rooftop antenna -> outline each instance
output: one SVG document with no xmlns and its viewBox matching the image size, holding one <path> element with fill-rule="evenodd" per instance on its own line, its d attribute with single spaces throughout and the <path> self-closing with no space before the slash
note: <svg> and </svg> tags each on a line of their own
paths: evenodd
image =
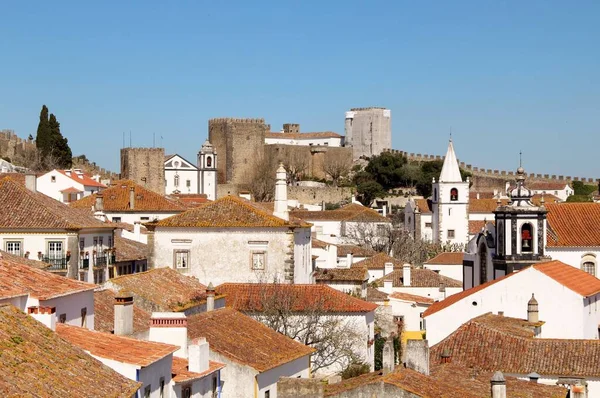
<svg viewBox="0 0 600 398">
<path fill-rule="evenodd" d="M 125 148 L 125 132 L 122 132 L 122 148 Z"/>
<path fill-rule="evenodd" d="M 520 151 L 519 154 L 519 167 L 522 167 L 522 151 Z"/>
<path fill-rule="evenodd" d="M 450 127 L 450 141 L 452 141 L 452 127 Z"/>
</svg>

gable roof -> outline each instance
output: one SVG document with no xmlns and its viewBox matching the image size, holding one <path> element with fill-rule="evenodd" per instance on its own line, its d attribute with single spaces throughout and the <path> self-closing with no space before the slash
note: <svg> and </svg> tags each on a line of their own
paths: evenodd
<svg viewBox="0 0 600 398">
<path fill-rule="evenodd" d="M 189 371 L 189 360 L 182 358 L 173 356 L 172 371 L 172 380 L 176 383 L 183 383 L 198 379 L 215 372 L 225 367 L 225 364 L 218 362 L 209 360 L 209 366 L 207 370 L 203 372 L 199 373 Z"/>
<path fill-rule="evenodd" d="M 114 237 L 114 243 L 116 251 L 116 262 L 132 261 L 137 260 L 142 260 L 147 259 L 148 253 L 148 245 L 143 243 L 128 239 L 123 237 L 117 233 Z"/>
<path fill-rule="evenodd" d="M 421 214 L 432 214 L 432 203 L 431 199 L 427 199 L 419 198 L 421 199 L 416 199 L 414 200 L 415 204 L 419 207 L 419 210 Z"/>
<path fill-rule="evenodd" d="M 253 283 L 224 283 L 216 288 L 217 293 L 227 295 L 226 306 L 245 312 L 261 312 L 270 303 L 284 303 L 291 311 L 298 312 L 318 310 L 324 312 L 370 312 L 376 309 L 377 305 L 356 298 L 325 285 L 317 284 L 275 284 Z"/>
<path fill-rule="evenodd" d="M 115 292 L 109 289 L 108 289 L 94 291 L 94 328 L 99 331 L 108 333 L 112 333 L 114 330 L 114 314 Z M 134 334 L 148 330 L 149 328 L 151 318 L 151 314 L 138 306 L 134 300 L 133 309 L 133 330 Z"/>
<path fill-rule="evenodd" d="M 387 293 L 383 292 L 376 288 L 371 287 L 367 287 L 367 296 L 366 300 L 370 302 L 382 302 L 388 300 L 389 295 Z"/>
<path fill-rule="evenodd" d="M 2 348 L 2 366 L 0 366 L 0 389 L 4 396 L 39 396 L 41 392 L 46 396 L 66 397 L 71 396 L 87 396 L 92 392 L 98 396 L 127 397 L 133 396 L 141 385 L 119 374 L 63 339 L 32 317 L 9 305 L 2 305 L 0 309 L 0 344 Z"/>
<path fill-rule="evenodd" d="M 192 208 L 199 207 L 212 201 L 208 199 L 206 194 L 175 194 L 171 193 L 168 197 L 177 201 L 182 205 L 189 209 Z"/>
<path fill-rule="evenodd" d="M 396 292 L 389 295 L 389 298 L 392 298 L 400 300 L 412 302 L 420 304 L 433 304 L 434 300 L 432 298 L 411 294 L 400 292 Z"/>
<path fill-rule="evenodd" d="M 528 188 L 532 190 L 542 190 L 559 191 L 564 189 L 567 187 L 571 187 L 567 181 L 559 182 L 552 182 L 536 181 L 532 181 L 528 183 Z"/>
<path fill-rule="evenodd" d="M 23 264 L 18 261 L 6 259 L 4 257 L 0 259 L 0 296 L 2 298 L 28 294 L 40 300 L 46 300 L 86 291 L 93 290 L 96 285 L 64 277 Z"/>
<path fill-rule="evenodd" d="M 525 330 L 530 324 L 523 320 L 517 320 L 488 313 L 467 322 L 446 338 L 431 348 L 430 354 L 431 362 L 436 361 L 444 350 L 450 352 L 453 363 L 489 371 L 500 371 L 513 374 L 526 374 L 536 372 L 542 375 L 559 375 L 565 377 L 600 377 L 600 369 L 597 365 L 600 354 L 600 340 L 534 338 Z M 523 332 L 515 334 L 520 328 Z"/>
<path fill-rule="evenodd" d="M 326 283 L 329 281 L 333 282 L 338 281 L 359 282 L 363 282 L 369 280 L 369 274 L 367 268 L 350 267 L 352 268 L 317 268 L 315 272 L 315 279 L 317 283 Z"/>
<path fill-rule="evenodd" d="M 464 252 L 444 252 L 439 254 L 433 258 L 424 263 L 426 264 L 437 265 L 463 265 Z"/>
<path fill-rule="evenodd" d="M 281 334 L 273 330 L 252 318 L 230 308 L 222 308 L 211 311 L 192 315 L 187 318 L 188 330 L 188 335 L 191 339 L 204 336 L 210 345 L 210 349 L 235 362 L 251 367 L 259 372 L 263 372 L 305 356 L 312 354 L 315 350 Z"/>
<path fill-rule="evenodd" d="M 34 192 L 28 189 L 23 185 L 7 177 L 0 180 L 0 217 L 0 229 L 45 229 L 78 230 L 84 228 L 94 228 L 113 229 L 115 228 L 98 220 L 87 212 L 72 208 L 39 192 Z"/>
<path fill-rule="evenodd" d="M 66 170 L 58 169 L 54 170 L 72 180 L 85 186 L 100 188 L 106 188 L 105 185 L 95 180 L 88 174 L 78 169 Z"/>
<path fill-rule="evenodd" d="M 137 273 L 116 277 L 106 282 L 107 286 L 115 286 L 119 289 L 124 289 L 133 294 L 135 302 L 147 311 L 152 312 L 156 311 L 163 312 L 180 312 L 202 304 L 206 302 L 206 286 L 200 283 L 195 277 L 185 275 L 171 268 L 156 268 L 145 272 Z"/>
<path fill-rule="evenodd" d="M 369 270 L 381 270 L 385 269 L 385 263 L 392 263 L 395 269 L 402 269 L 404 263 L 384 253 L 378 253 L 370 257 L 352 264 L 351 267 L 362 268 L 366 268 Z"/>
<path fill-rule="evenodd" d="M 245 200 L 235 196 L 226 196 L 197 208 L 189 209 L 183 213 L 146 225 L 149 227 L 177 227 L 200 228 L 266 228 L 289 227 L 308 227 L 309 224 L 297 222 L 294 220 L 286 221 L 267 212 Z"/>
<path fill-rule="evenodd" d="M 469 234 L 473 235 L 477 234 L 482 231 L 485 226 L 489 223 L 495 225 L 495 220 L 489 220 L 491 221 L 483 220 L 469 220 L 468 222 Z"/>
<path fill-rule="evenodd" d="M 301 219 L 309 221 L 329 221 L 362 222 L 371 222 L 392 223 L 387 217 L 384 217 L 376 211 L 367 207 L 353 203 L 334 210 L 311 211 L 305 210 L 294 210 L 290 212 L 290 214 Z"/>
<path fill-rule="evenodd" d="M 184 171 L 188 170 L 197 171 L 198 167 L 180 155 L 176 154 L 172 154 L 174 155 L 166 155 L 165 158 L 164 163 L 165 169 L 174 170 L 176 170 L 175 169 Z M 177 168 L 172 165 L 167 165 L 176 157 L 180 159 L 184 162 L 190 165 L 192 167 L 181 167 Z"/>
<path fill-rule="evenodd" d="M 492 213 L 496 210 L 499 205 L 498 203 L 498 199 L 493 198 L 491 199 L 473 199 L 469 201 L 468 209 L 470 213 Z M 500 205 L 507 205 L 510 201 L 507 199 L 500 199 Z"/>
<path fill-rule="evenodd" d="M 176 201 L 170 200 L 164 196 L 147 189 L 142 186 L 137 184 L 130 180 L 115 181 L 109 188 L 102 190 L 103 200 L 103 211 L 108 212 L 172 212 L 176 213 L 184 211 L 185 207 Z M 94 193 L 70 204 L 71 208 L 90 210 L 95 204 L 97 193 Z M 130 200 L 130 189 L 134 189 L 135 196 L 132 210 Z"/>
<path fill-rule="evenodd" d="M 411 277 L 410 286 L 405 287 L 440 287 L 440 286 L 457 288 L 458 287 L 462 288 L 462 282 L 442 275 L 434 271 L 427 269 L 415 268 L 411 268 Z M 404 278 L 402 269 L 397 269 L 381 278 L 376 280 L 375 283 L 382 288 L 384 280 L 393 280 L 392 287 L 404 287 Z"/>
<path fill-rule="evenodd" d="M 92 330 L 82 327 L 74 326 L 61 323 L 57 323 L 56 327 L 56 331 L 59 336 L 95 356 L 112 360 L 119 362 L 146 367 L 167 356 L 179 350 L 179 346 L 136 339 Z"/>
<path fill-rule="evenodd" d="M 546 207 L 548 211 L 547 218 L 549 229 L 547 244 L 548 247 L 596 247 L 600 246 L 600 217 L 600 203 L 556 203 L 558 204 L 547 203 Z"/>
</svg>

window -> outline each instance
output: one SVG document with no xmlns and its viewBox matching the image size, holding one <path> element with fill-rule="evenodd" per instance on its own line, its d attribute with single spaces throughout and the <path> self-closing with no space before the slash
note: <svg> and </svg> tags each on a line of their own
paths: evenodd
<svg viewBox="0 0 600 398">
<path fill-rule="evenodd" d="M 65 315 L 64 313 L 59 315 L 58 320 L 59 323 L 64 323 L 62 324 L 66 323 L 66 313 Z"/>
<path fill-rule="evenodd" d="M 426 222 L 425 225 L 426 228 L 432 228 L 432 223 L 430 222 Z"/>
<path fill-rule="evenodd" d="M 378 224 L 377 227 L 377 235 L 379 236 L 383 236 L 385 235 L 387 230 L 386 225 Z"/>
<path fill-rule="evenodd" d="M 112 221 L 116 223 L 122 222 L 121 221 L 121 217 L 112 217 Z"/>
<path fill-rule="evenodd" d="M 532 252 L 533 250 L 533 240 L 532 242 L 533 236 L 532 225 L 528 223 L 526 223 L 522 225 L 521 230 L 521 251 L 524 252 Z"/>
<path fill-rule="evenodd" d="M 450 217 L 451 214 L 451 210 L 453 209 L 449 208 L 448 210 L 448 214 Z"/>
<path fill-rule="evenodd" d="M 179 175 L 175 175 L 174 180 L 174 186 L 177 187 L 179 186 Z"/>
<path fill-rule="evenodd" d="M 251 266 L 252 270 L 263 270 L 265 269 L 266 257 L 266 252 L 262 251 L 264 252 L 252 252 L 251 257 Z"/>
<path fill-rule="evenodd" d="M 207 157 L 206 160 L 206 166 L 208 167 L 212 167 L 212 159 L 211 157 Z"/>
<path fill-rule="evenodd" d="M 191 387 L 187 386 L 182 388 L 182 398 L 191 398 Z"/>
<path fill-rule="evenodd" d="M 22 245 L 21 241 L 7 241 L 5 244 L 5 250 L 9 253 L 17 256 L 21 256 L 21 253 Z"/>
<path fill-rule="evenodd" d="M 50 241 L 52 242 L 48 242 L 48 258 L 51 259 L 62 259 L 63 255 L 63 242 L 59 241 Z"/>
<path fill-rule="evenodd" d="M 582 270 L 594 276 L 596 275 L 595 268 L 596 267 L 595 262 L 587 261 L 582 264 Z"/>
<path fill-rule="evenodd" d="M 458 201 L 458 192 L 457 188 L 452 188 L 450 192 L 450 200 L 453 201 Z"/>
<path fill-rule="evenodd" d="M 144 392 L 144 398 L 150 398 L 151 390 L 151 385 L 149 385 L 145 387 Z"/>
<path fill-rule="evenodd" d="M 455 230 L 448 230 L 448 239 L 454 239 L 455 237 Z"/>
<path fill-rule="evenodd" d="M 174 264 L 175 268 L 180 268 L 187 269 L 189 265 L 189 250 L 174 250 Z"/>
<path fill-rule="evenodd" d="M 101 250 L 103 247 L 103 237 L 99 237 L 99 246 Z"/>
<path fill-rule="evenodd" d="M 159 387 L 159 396 L 160 398 L 164 398 L 164 393 L 165 381 L 164 377 L 162 377 L 160 378 Z"/>
<path fill-rule="evenodd" d="M 54 183 L 56 182 L 56 176 L 51 176 L 51 182 Z"/>
<path fill-rule="evenodd" d="M 186 180 L 186 187 L 189 188 L 191 187 L 191 180 L 187 179 L 189 180 Z"/>
<path fill-rule="evenodd" d="M 93 247 L 94 251 L 96 251 L 97 253 L 98 247 L 98 237 L 94 237 L 93 240 Z"/>
<path fill-rule="evenodd" d="M 84 251 L 85 245 L 85 238 L 81 238 L 80 241 L 80 245 L 79 243 L 80 249 L 80 251 Z"/>
<path fill-rule="evenodd" d="M 81 326 L 82 328 L 86 328 L 87 320 L 87 307 L 85 307 L 81 309 Z"/>
<path fill-rule="evenodd" d="M 266 390 L 264 396 L 266 398 L 270 398 L 270 390 Z"/>
<path fill-rule="evenodd" d="M 213 376 L 212 381 L 212 397 L 215 398 L 218 396 L 218 381 L 216 376 Z"/>
<path fill-rule="evenodd" d="M 150 217 L 140 217 L 140 220 L 143 221 L 149 221 L 150 219 Z"/>
<path fill-rule="evenodd" d="M 315 231 L 317 235 L 322 235 L 323 233 L 323 226 L 317 226 L 319 225 L 315 226 Z"/>
</svg>

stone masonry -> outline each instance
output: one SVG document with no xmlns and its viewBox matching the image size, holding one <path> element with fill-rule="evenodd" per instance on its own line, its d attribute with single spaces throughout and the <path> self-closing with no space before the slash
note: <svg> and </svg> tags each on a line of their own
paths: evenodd
<svg viewBox="0 0 600 398">
<path fill-rule="evenodd" d="M 165 189 L 164 164 L 165 155 L 164 148 L 121 148 L 121 179 L 126 179 L 131 180 L 138 184 L 143 186 L 148 189 L 161 195 L 164 195 Z"/>
<path fill-rule="evenodd" d="M 385 149 L 392 148 L 391 135 L 392 137 L 391 124 L 391 110 L 384 108 L 380 108 L 373 107 L 369 108 L 354 108 L 347 112 L 346 111 L 345 124 L 346 145 L 353 147 L 353 160 L 357 160 L 361 158 L 369 158 L 373 156 L 381 154 Z"/>
</svg>

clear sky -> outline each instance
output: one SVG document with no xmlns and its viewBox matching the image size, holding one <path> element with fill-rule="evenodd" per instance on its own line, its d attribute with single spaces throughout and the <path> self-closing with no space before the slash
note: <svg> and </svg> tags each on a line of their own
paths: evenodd
<svg viewBox="0 0 600 398">
<path fill-rule="evenodd" d="M 193 161 L 206 136 L 209 117 L 264 117 L 276 131 L 286 122 L 300 123 L 302 132 L 332 130 L 343 134 L 344 112 L 352 107 L 383 106 L 392 109 L 393 147 L 411 152 L 444 155 L 451 128 L 459 159 L 483 168 L 516 169 L 519 149 L 524 152 L 524 167 L 530 172 L 600 177 L 600 1 L 399 1 L 142 1 L 112 1 L 2 2 L 0 30 L 0 128 L 14 129 L 22 138 L 35 133 L 42 103 L 55 113 L 75 155 L 83 153 L 102 166 L 118 171 L 122 133 L 132 131 L 133 146 L 153 146 L 153 132 L 169 153 L 178 153 Z"/>
</svg>

